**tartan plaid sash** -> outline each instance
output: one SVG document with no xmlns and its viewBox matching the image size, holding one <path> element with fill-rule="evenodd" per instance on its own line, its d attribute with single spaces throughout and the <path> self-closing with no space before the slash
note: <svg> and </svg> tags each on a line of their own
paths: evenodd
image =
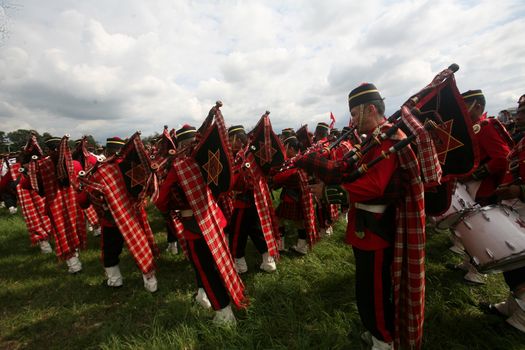
<svg viewBox="0 0 525 350">
<path fill-rule="evenodd" d="M 262 232 L 267 245 L 269 255 L 275 257 L 279 256 L 277 245 L 277 242 L 281 239 L 278 227 L 278 221 L 274 209 L 266 179 L 258 165 L 251 151 L 245 153 L 246 160 L 250 163 L 250 167 L 246 168 L 249 175 L 247 179 L 253 187 L 254 198 L 260 221 Z"/>
<path fill-rule="evenodd" d="M 39 192 L 39 187 L 37 175 L 38 175 L 38 162 L 34 160 L 31 160 L 28 164 L 28 173 L 29 179 L 31 186 L 31 188 L 37 192 Z"/>
<path fill-rule="evenodd" d="M 305 171 L 301 169 L 297 169 L 297 173 L 299 177 L 299 183 L 301 191 L 301 195 L 302 207 L 304 217 L 305 227 L 308 237 L 310 246 L 313 246 L 316 242 L 320 240 L 320 236 L 317 227 L 315 217 L 315 210 L 314 199 L 313 195 L 308 188 L 308 177 Z"/>
<path fill-rule="evenodd" d="M 117 226 L 123 237 L 129 251 L 142 273 L 147 274 L 155 270 L 156 266 L 154 260 L 154 256 L 158 255 L 158 249 L 154 239 L 153 233 L 147 220 L 147 216 L 142 201 L 133 201 L 126 188 L 123 177 L 117 163 L 115 162 L 101 164 L 93 174 L 87 179 L 82 179 L 82 184 L 91 196 L 103 196 L 106 202 L 107 208 L 110 212 Z"/>
<path fill-rule="evenodd" d="M 71 257 L 78 248 L 84 248 L 87 242 L 86 229 L 83 213 L 77 202 L 76 191 L 72 186 L 59 186 L 57 180 L 55 166 L 52 159 L 49 157 L 39 161 L 39 173 L 41 177 L 44 189 L 47 212 L 54 228 L 55 232 L 55 240 L 56 244 L 55 249 L 57 256 L 61 259 L 67 259 Z"/>
<path fill-rule="evenodd" d="M 406 185 L 406 194 L 396 211 L 396 233 L 394 245 L 394 256 L 392 268 L 392 272 L 395 312 L 395 344 L 397 348 L 420 349 L 423 333 L 425 292 L 425 271 L 424 267 L 425 253 L 425 216 L 423 184 L 420 177 L 420 171 L 416 156 L 410 147 L 405 147 L 398 152 L 400 166 L 410 180 Z"/>
<path fill-rule="evenodd" d="M 43 197 L 39 196 L 35 190 L 24 189 L 18 183 L 16 190 L 19 202 L 32 245 L 34 245 L 41 241 L 49 239 L 49 235 L 53 234 L 53 229 L 49 218 L 46 214 L 45 207 L 45 201 Z M 20 163 L 14 163 L 10 168 L 12 178 L 15 179 L 19 176 L 23 176 L 19 172 L 21 165 Z"/>
<path fill-rule="evenodd" d="M 68 145 L 68 137 L 64 136 L 61 140 L 59 145 L 58 154 L 58 161 L 56 165 L 56 176 L 59 181 L 68 181 L 76 185 L 76 180 L 77 176 L 74 172 L 74 168 L 72 156 L 71 151 Z"/>
<path fill-rule="evenodd" d="M 247 302 L 244 292 L 244 284 L 235 270 L 232 256 L 229 250 L 223 230 L 225 223 L 223 215 L 215 201 L 210 189 L 205 184 L 200 169 L 196 162 L 192 159 L 188 157 L 178 158 L 174 165 L 177 176 L 180 180 L 179 184 L 183 190 L 208 246 L 213 257 L 217 268 L 222 278 L 226 289 L 228 290 L 234 304 L 238 307 L 245 307 Z M 177 231 L 182 229 L 178 226 Z M 176 220 L 173 224 L 177 225 Z"/>
<path fill-rule="evenodd" d="M 433 140 L 420 122 L 415 118 L 407 107 L 403 106 L 401 109 L 402 116 L 401 118 L 412 134 L 417 135 L 417 156 L 419 163 L 423 180 L 426 187 L 432 187 L 437 185 L 441 182 L 442 170 Z"/>
<path fill-rule="evenodd" d="M 84 210 L 85 216 L 87 219 L 90 225 L 94 227 L 98 227 L 99 225 L 99 221 L 98 216 L 95 210 L 91 204 L 87 209 Z"/>
</svg>

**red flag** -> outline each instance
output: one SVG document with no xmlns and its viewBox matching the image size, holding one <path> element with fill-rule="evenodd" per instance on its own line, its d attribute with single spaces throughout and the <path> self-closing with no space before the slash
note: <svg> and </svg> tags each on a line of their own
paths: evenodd
<svg viewBox="0 0 525 350">
<path fill-rule="evenodd" d="M 331 122 L 329 127 L 331 131 L 332 128 L 333 130 L 333 128 L 335 124 L 336 120 L 332 112 L 330 112 L 330 118 Z"/>
</svg>

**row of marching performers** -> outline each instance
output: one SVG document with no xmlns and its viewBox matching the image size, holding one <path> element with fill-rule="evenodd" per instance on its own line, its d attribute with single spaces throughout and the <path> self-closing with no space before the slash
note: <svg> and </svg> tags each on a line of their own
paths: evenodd
<svg viewBox="0 0 525 350">
<path fill-rule="evenodd" d="M 286 229 L 297 228 L 297 242 L 288 248 L 303 256 L 320 238 L 322 233 L 331 234 L 332 225 L 340 215 L 339 206 L 318 203 L 308 189 L 313 180 L 297 168 L 275 171 L 269 177 L 259 170 L 256 162 L 252 161 L 253 166 L 246 166 L 246 158 L 254 156 L 241 154 L 249 139 L 242 125 L 231 126 L 227 132 L 235 159 L 233 191 L 216 199 L 211 194 L 194 159 L 190 156 L 196 144 L 198 133 L 195 127 L 186 125 L 175 132 L 176 154 L 161 180 L 154 203 L 166 218 L 168 237 L 168 252 L 175 253 L 181 247 L 195 270 L 198 291 L 195 300 L 205 307 L 216 311 L 215 322 L 235 322 L 229 301 L 240 307 L 246 304 L 243 282 L 239 275 L 249 270 L 245 255 L 248 236 L 261 256 L 260 270 L 267 272 L 276 271 L 280 251 L 285 251 L 285 221 L 292 221 Z M 119 257 L 125 244 L 142 273 L 145 289 L 154 293 L 157 289 L 156 267 L 155 258 L 159 253 L 145 210 L 145 201 L 134 198 L 128 191 L 125 180 L 140 181 L 140 167 L 126 169 L 120 168 L 122 148 L 132 141 L 115 137 L 107 139 L 104 155 L 96 155 L 88 151 L 85 139 L 76 141 L 76 149 L 70 150 L 67 137 L 46 139 L 44 153 L 33 134 L 15 162 L 7 162 L 9 170 L 2 179 L 15 191 L 33 245 L 38 245 L 43 253 L 53 253 L 50 241 L 54 240 L 54 251 L 59 259 L 66 262 L 69 273 L 78 273 L 83 269 L 79 253 L 87 244 L 87 231 L 93 231 L 93 236 L 100 236 L 103 263 L 106 275 L 105 286 L 113 288 L 121 287 L 124 280 L 119 267 Z M 282 138 L 288 158 L 294 157 L 303 146 L 293 133 L 283 133 Z M 318 123 L 313 141 L 322 147 L 328 142 L 329 126 L 325 123 Z M 280 204 L 275 211 L 272 201 L 271 189 L 282 188 Z M 333 150 L 331 157 L 342 156 L 351 146 L 344 141 L 341 147 Z M 143 147 L 139 137 L 137 143 Z M 138 176 L 133 178 L 134 170 Z"/>
<path fill-rule="evenodd" d="M 516 114 L 513 121 L 515 130 L 511 136 L 505 127 L 496 119 L 483 117 L 485 105 L 485 97 L 481 90 L 472 90 L 463 94 L 473 125 L 474 136 L 479 147 L 480 164 L 470 177 L 454 182 L 444 184 L 452 194 L 449 209 L 443 214 L 435 218 L 435 224 L 439 228 L 452 230 L 452 251 L 463 255 L 465 259 L 459 264 L 448 264 L 447 268 L 465 270 L 464 280 L 469 284 L 481 285 L 486 283 L 486 273 L 503 272 L 504 279 L 510 290 L 508 298 L 502 302 L 485 305 L 492 312 L 503 316 L 509 324 L 520 331 L 525 333 L 525 238 L 525 153 L 525 140 L 521 132 L 525 129 L 525 95 L 520 97 Z"/>
</svg>

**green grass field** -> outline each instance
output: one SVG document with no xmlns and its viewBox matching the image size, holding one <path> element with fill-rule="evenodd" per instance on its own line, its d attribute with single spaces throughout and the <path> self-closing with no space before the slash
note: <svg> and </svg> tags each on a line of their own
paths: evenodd
<svg viewBox="0 0 525 350">
<path fill-rule="evenodd" d="M 3 208 L 0 212 L 0 349 L 86 349 L 91 348 L 114 349 L 366 349 L 359 336 L 362 330 L 354 299 L 354 266 L 351 248 L 343 243 L 344 225 L 338 222 L 334 235 L 324 239 L 305 257 L 284 254 L 274 275 L 257 271 L 260 258 L 256 253 L 247 256 L 250 272 L 243 276 L 250 298 L 250 308 L 236 312 L 238 322 L 235 327 L 218 327 L 210 322 L 214 312 L 203 309 L 193 302 L 192 296 L 196 291 L 193 270 L 181 254 L 174 256 L 163 254 L 158 262 L 159 291 L 152 295 L 144 290 L 140 273 L 126 251 L 122 256 L 121 269 L 126 281 L 123 289 L 111 290 L 100 286 L 104 276 L 100 258 L 99 239 L 89 236 L 89 249 L 81 253 L 84 270 L 80 275 L 69 275 L 64 264 L 59 264 L 54 254 L 42 255 L 38 248 L 30 246 L 24 222 L 20 215 L 12 217 Z M 510 327 L 498 316 L 484 314 L 479 307 L 480 302 L 496 302 L 506 297 L 508 291 L 501 275 L 490 275 L 486 286 L 468 286 L 462 282 L 462 273 L 446 269 L 443 264 L 462 260 L 447 249 L 449 243 L 447 234 L 428 232 L 427 287 L 424 349 L 525 349 L 525 335 Z M 161 217 L 153 212 L 150 218 L 160 248 L 164 251 L 166 240 Z M 287 245 L 296 238 L 290 236 Z"/>
</svg>

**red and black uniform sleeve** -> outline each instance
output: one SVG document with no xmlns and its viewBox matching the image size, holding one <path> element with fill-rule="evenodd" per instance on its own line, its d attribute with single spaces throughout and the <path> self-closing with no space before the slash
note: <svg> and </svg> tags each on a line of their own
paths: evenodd
<svg viewBox="0 0 525 350">
<path fill-rule="evenodd" d="M 283 186 L 292 187 L 298 187 L 298 178 L 297 169 L 288 169 L 281 172 L 273 176 L 273 183 L 275 188 L 278 188 Z"/>
<path fill-rule="evenodd" d="M 510 149 L 507 143 L 500 135 L 493 125 L 489 123 L 487 123 L 482 126 L 480 131 L 476 135 L 479 147 L 481 164 L 486 167 L 489 175 L 483 180 L 477 193 L 477 198 L 489 197 L 491 196 L 499 184 L 502 183 L 505 173 L 508 167 L 507 157 L 510 151 Z"/>
<path fill-rule="evenodd" d="M 166 177 L 159 190 L 159 196 L 155 204 L 162 213 L 166 213 L 170 210 L 178 210 L 189 209 L 190 206 L 182 190 L 178 184 L 180 180 L 174 168 L 171 168 Z"/>
</svg>

